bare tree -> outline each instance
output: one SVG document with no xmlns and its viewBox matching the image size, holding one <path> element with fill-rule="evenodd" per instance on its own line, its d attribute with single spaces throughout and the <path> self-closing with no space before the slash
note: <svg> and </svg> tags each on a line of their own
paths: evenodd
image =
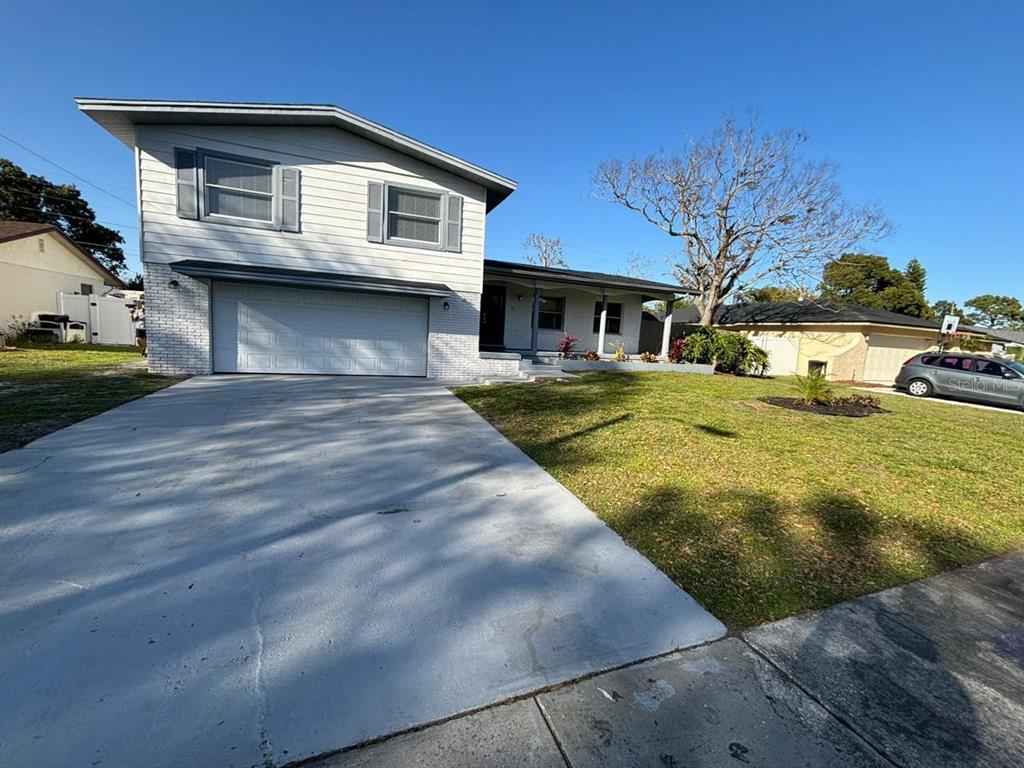
<svg viewBox="0 0 1024 768">
<path fill-rule="evenodd" d="M 563 254 L 563 248 L 560 238 L 549 238 L 541 233 L 531 233 L 524 242 L 524 248 L 528 250 L 527 261 L 531 264 L 546 267 L 567 267 Z"/>
<path fill-rule="evenodd" d="M 636 252 L 629 252 L 627 255 L 627 262 L 626 273 L 628 276 L 640 279 L 649 279 L 653 270 L 653 264 L 650 258 L 645 257 Z"/>
<path fill-rule="evenodd" d="M 682 239 L 684 259 L 673 268 L 676 278 L 700 291 L 695 300 L 702 326 L 710 324 L 716 310 L 732 295 L 765 280 L 798 284 L 862 240 L 882 238 L 892 227 L 876 205 L 852 206 L 845 201 L 836 179 L 837 167 L 829 161 L 804 161 L 798 154 L 807 137 L 794 129 L 762 134 L 755 115 L 741 126 L 730 116 L 708 137 L 694 142 L 681 154 L 661 153 L 627 161 L 611 160 L 600 165 L 592 180 L 595 195 L 637 212 L 668 235 Z"/>
</svg>

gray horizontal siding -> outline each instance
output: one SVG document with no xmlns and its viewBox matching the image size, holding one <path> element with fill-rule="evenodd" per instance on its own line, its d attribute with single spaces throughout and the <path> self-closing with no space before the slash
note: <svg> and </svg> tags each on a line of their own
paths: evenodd
<svg viewBox="0 0 1024 768">
<path fill-rule="evenodd" d="M 412 280 L 446 283 L 456 291 L 480 292 L 485 225 L 485 193 L 482 187 L 344 132 L 327 128 L 255 128 L 188 126 L 144 126 L 139 131 L 143 255 L 146 262 L 164 263 L 185 257 L 295 268 L 323 269 Z M 177 218 L 172 154 L 175 146 L 195 146 L 279 162 L 302 168 L 302 232 L 291 233 L 235 227 Z M 366 239 L 366 185 L 371 179 L 450 191 L 465 198 L 462 253 L 369 243 Z"/>
</svg>

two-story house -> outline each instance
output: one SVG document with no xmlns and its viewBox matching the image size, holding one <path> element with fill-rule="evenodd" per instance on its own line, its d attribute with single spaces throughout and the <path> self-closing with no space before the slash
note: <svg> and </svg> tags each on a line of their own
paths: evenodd
<svg viewBox="0 0 1024 768">
<path fill-rule="evenodd" d="M 426 376 L 445 380 L 516 373 L 522 356 L 556 348 L 563 331 L 581 338 L 580 346 L 605 352 L 617 341 L 635 353 L 644 300 L 673 300 L 684 288 L 625 277 L 484 260 L 485 216 L 516 189 L 514 181 L 334 106 L 79 98 L 79 108 L 134 151 L 141 253 L 144 269 L 150 366 L 164 373 L 255 372 Z"/>
</svg>

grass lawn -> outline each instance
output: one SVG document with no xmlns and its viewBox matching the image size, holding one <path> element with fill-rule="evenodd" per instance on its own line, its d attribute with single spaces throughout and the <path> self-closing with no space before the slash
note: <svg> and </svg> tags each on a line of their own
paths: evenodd
<svg viewBox="0 0 1024 768">
<path fill-rule="evenodd" d="M 46 434 L 177 382 L 180 378 L 158 376 L 145 371 L 145 360 L 138 351 L 129 347 L 102 347 L 94 346 L 39 347 L 0 352 L 0 452 L 18 447 Z"/>
<path fill-rule="evenodd" d="M 859 419 L 795 412 L 761 402 L 761 396 L 794 396 L 792 380 L 668 374 L 590 373 L 575 381 L 461 389 L 456 393 L 572 491 L 617 532 L 727 624 L 741 628 L 985 559 L 1024 545 L 1024 417 L 880 394 L 886 413 Z"/>
</svg>

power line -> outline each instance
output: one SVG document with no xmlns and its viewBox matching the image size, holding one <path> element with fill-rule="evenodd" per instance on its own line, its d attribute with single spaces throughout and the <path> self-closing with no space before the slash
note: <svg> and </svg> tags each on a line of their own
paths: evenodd
<svg viewBox="0 0 1024 768">
<path fill-rule="evenodd" d="M 83 202 L 89 204 L 82 197 L 74 198 L 57 195 L 51 193 L 45 192 L 28 187 L 13 185 L 7 188 L 13 190 L 15 194 L 34 196 L 38 196 L 58 200 L 73 202 Z"/>
<path fill-rule="evenodd" d="M 104 220 L 94 219 L 90 219 L 86 217 L 60 213 L 62 214 L 54 214 L 59 218 L 64 218 L 80 220 L 92 223 L 101 224 L 127 229 L 138 229 L 138 226 L 117 223 Z M 15 206 L 13 207 L 31 211 L 38 211 L 38 209 L 27 206 Z"/>
<path fill-rule="evenodd" d="M 104 193 L 130 207 L 135 209 L 135 203 L 128 201 L 121 197 L 73 172 L 4 134 L 0 132 L 0 137 L 5 139 L 26 151 L 59 169 L 82 182 Z"/>
</svg>

